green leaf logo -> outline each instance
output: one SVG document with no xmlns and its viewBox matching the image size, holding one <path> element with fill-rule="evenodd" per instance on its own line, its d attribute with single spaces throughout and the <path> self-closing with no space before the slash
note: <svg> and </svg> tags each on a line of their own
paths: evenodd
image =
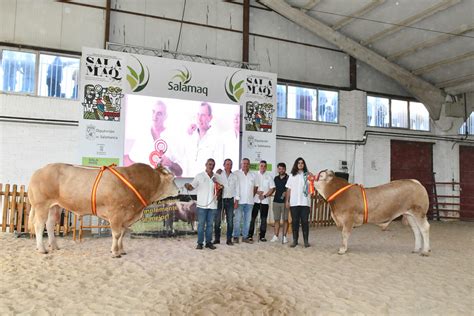
<svg viewBox="0 0 474 316">
<path fill-rule="evenodd" d="M 174 78 L 178 78 L 183 84 L 188 84 L 191 80 L 192 76 L 189 70 L 185 67 L 184 67 L 186 71 L 184 71 L 176 69 L 176 70 L 178 73 L 170 79 L 173 80 Z"/>
<path fill-rule="evenodd" d="M 133 92 L 138 92 L 143 90 L 147 85 L 149 81 L 150 77 L 150 72 L 147 66 L 146 68 L 146 72 L 142 64 L 139 59 L 132 55 L 138 62 L 140 66 L 140 70 L 139 75 L 136 70 L 129 66 L 127 66 L 129 73 L 130 74 L 127 74 L 126 78 Z M 147 78 L 145 82 L 145 75 L 148 75 L 146 76 Z"/>
<path fill-rule="evenodd" d="M 230 81 L 226 77 L 225 84 L 225 89 L 226 93 L 230 100 L 234 101 L 235 102 L 239 102 L 239 101 L 241 97 L 244 92 L 244 86 L 242 86 L 244 80 L 238 81 L 238 82 L 234 84 L 233 82 L 233 78 L 238 71 L 237 71 L 230 77 Z"/>
</svg>

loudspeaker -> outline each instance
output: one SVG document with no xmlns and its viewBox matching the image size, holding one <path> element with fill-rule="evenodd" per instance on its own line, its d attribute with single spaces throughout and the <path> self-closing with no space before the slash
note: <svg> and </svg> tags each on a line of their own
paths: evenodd
<svg viewBox="0 0 474 316">
<path fill-rule="evenodd" d="M 344 172 L 335 172 L 335 174 L 336 176 L 344 179 L 348 181 L 349 179 L 349 174 Z"/>
</svg>

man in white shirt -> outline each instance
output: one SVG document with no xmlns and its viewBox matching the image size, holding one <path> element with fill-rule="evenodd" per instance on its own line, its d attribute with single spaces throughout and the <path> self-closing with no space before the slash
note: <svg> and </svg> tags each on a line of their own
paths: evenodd
<svg viewBox="0 0 474 316">
<path fill-rule="evenodd" d="M 234 222 L 233 242 L 238 244 L 241 234 L 243 237 L 242 241 L 248 243 L 253 243 L 248 238 L 249 229 L 251 217 L 251 213 L 254 202 L 254 196 L 257 190 L 256 183 L 255 174 L 249 170 L 250 168 L 250 160 L 247 158 L 243 158 L 241 164 L 241 169 L 235 172 L 238 178 L 239 188 L 238 195 L 236 196 Z M 240 229 L 242 217 L 243 219 L 243 229 Z"/>
<path fill-rule="evenodd" d="M 212 226 L 217 208 L 217 190 L 223 188 L 218 182 L 218 180 L 213 171 L 215 166 L 215 160 L 209 157 L 205 165 L 206 168 L 204 172 L 197 174 L 191 183 L 185 183 L 185 188 L 190 191 L 197 189 L 197 201 L 198 223 L 198 234 L 197 249 L 203 249 L 204 237 L 204 229 L 205 231 L 205 240 L 206 242 L 205 247 L 213 250 L 217 248 L 212 243 Z"/>
<path fill-rule="evenodd" d="M 259 164 L 259 172 L 257 173 L 256 180 L 257 191 L 254 197 L 254 205 L 252 211 L 252 217 L 249 230 L 249 240 L 253 241 L 253 235 L 255 228 L 255 221 L 257 216 L 260 210 L 260 217 L 261 221 L 260 228 L 259 240 L 263 242 L 267 241 L 265 237 L 267 224 L 267 220 L 269 207 L 269 197 L 273 193 L 275 186 L 274 180 L 272 176 L 267 170 L 267 163 L 265 160 L 261 160 Z"/>
<path fill-rule="evenodd" d="M 137 138 L 133 144 L 129 153 L 124 156 L 124 165 L 128 166 L 134 163 L 139 162 L 149 164 L 155 167 L 159 164 L 166 167 L 178 177 L 182 175 L 183 171 L 178 159 L 178 150 L 177 145 L 172 142 L 174 135 L 167 130 L 165 124 L 167 117 L 167 108 L 165 103 L 159 100 L 154 103 L 152 110 L 152 125 L 149 131 L 142 137 Z"/>
<path fill-rule="evenodd" d="M 221 210 L 224 210 L 226 215 L 227 227 L 226 238 L 227 236 L 226 244 L 232 246 L 233 244 L 232 239 L 234 212 L 234 202 L 239 190 L 239 181 L 237 176 L 232 171 L 232 160 L 228 158 L 224 162 L 224 173 L 220 168 L 217 172 L 219 181 L 223 186 L 222 198 L 218 202 L 218 210 L 215 218 L 214 225 L 215 237 L 213 244 L 220 244 L 221 226 L 222 214 Z"/>
<path fill-rule="evenodd" d="M 186 174 L 192 174 L 201 168 L 202 164 L 206 161 L 207 158 L 212 157 L 220 164 L 223 162 L 224 149 L 220 139 L 218 132 L 211 124 L 213 117 L 211 104 L 204 102 L 200 104 L 197 116 L 197 122 L 192 124 L 188 127 L 187 132 L 190 137 L 187 141 L 187 145 L 185 147 L 185 153 L 188 163 L 188 168 Z"/>
</svg>

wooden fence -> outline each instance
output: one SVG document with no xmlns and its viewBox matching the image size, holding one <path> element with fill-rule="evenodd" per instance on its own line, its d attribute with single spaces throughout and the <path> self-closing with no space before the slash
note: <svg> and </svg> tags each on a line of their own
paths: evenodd
<svg viewBox="0 0 474 316">
<path fill-rule="evenodd" d="M 0 183 L 0 206 L 2 222 L 1 227 L 1 232 L 7 232 L 19 234 L 24 234 L 29 233 L 28 222 L 30 206 L 27 193 L 24 185 L 13 185 Z M 73 212 L 64 209 L 61 214 L 61 218 L 60 223 L 57 224 L 55 229 L 57 235 L 66 235 L 72 232 L 73 234 L 73 239 L 76 240 L 76 233 L 79 232 L 79 239 L 82 239 L 84 228 L 105 228 L 109 226 L 103 226 L 85 225 L 84 222 L 83 216 L 79 216 L 79 219 Z M 79 220 L 79 226 L 77 224 Z"/>
</svg>

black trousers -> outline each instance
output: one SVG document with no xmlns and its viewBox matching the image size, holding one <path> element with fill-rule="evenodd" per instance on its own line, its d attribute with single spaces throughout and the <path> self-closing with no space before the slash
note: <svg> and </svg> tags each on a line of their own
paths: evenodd
<svg viewBox="0 0 474 316">
<path fill-rule="evenodd" d="M 260 231 L 259 238 L 264 238 L 266 233 L 267 225 L 267 221 L 269 206 L 268 204 L 255 203 L 252 210 L 252 216 L 249 231 L 249 238 L 253 236 L 255 228 L 255 221 L 257 217 L 259 210 L 260 212 L 260 220 L 261 218 Z"/>
<path fill-rule="evenodd" d="M 290 208 L 292 219 L 293 242 L 298 243 L 299 232 L 300 222 L 302 227 L 303 236 L 305 244 L 308 243 L 309 229 L 309 220 L 310 206 L 294 206 Z"/>
</svg>

